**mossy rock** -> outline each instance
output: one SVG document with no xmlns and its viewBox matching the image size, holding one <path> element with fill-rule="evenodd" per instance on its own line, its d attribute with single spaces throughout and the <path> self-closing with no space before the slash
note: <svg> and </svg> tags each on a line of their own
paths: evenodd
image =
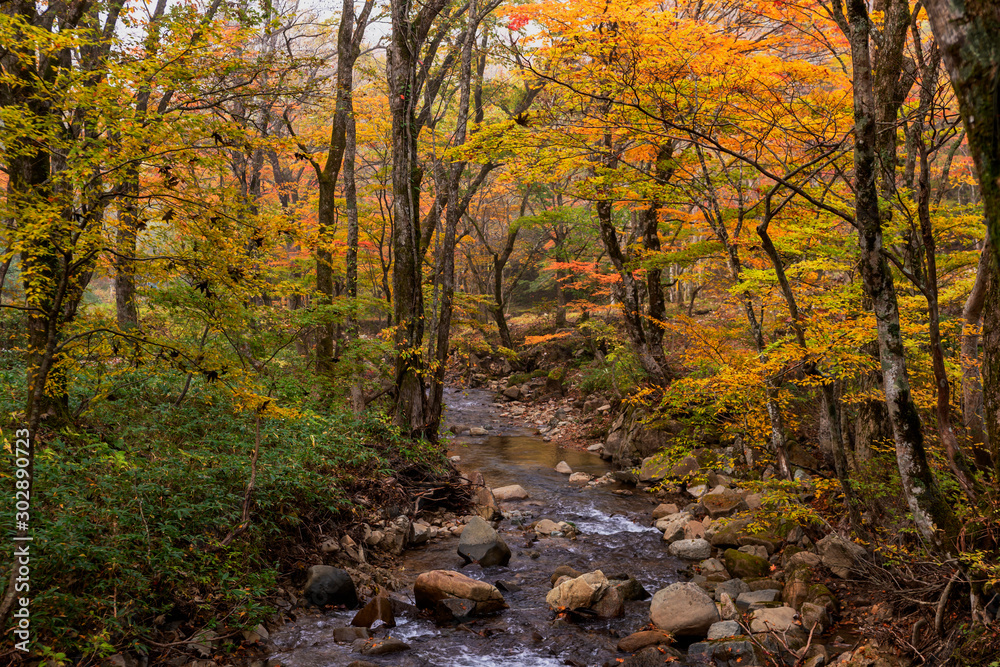
<svg viewBox="0 0 1000 667">
<path fill-rule="evenodd" d="M 741 552 L 731 548 L 725 551 L 723 557 L 727 570 L 733 577 L 745 579 L 754 577 L 761 578 L 766 577 L 770 570 L 770 563 L 765 559 L 755 555 Z"/>
<path fill-rule="evenodd" d="M 787 545 L 781 555 L 781 562 L 784 567 L 788 563 L 789 559 L 797 553 L 804 551 L 804 549 L 796 545 Z"/>
<path fill-rule="evenodd" d="M 566 367 L 556 367 L 547 373 L 547 378 L 552 381 L 561 383 L 565 380 L 567 373 Z"/>
<path fill-rule="evenodd" d="M 839 605 L 837 598 L 826 585 L 819 583 L 810 585 L 807 600 L 810 603 L 825 607 L 828 612 L 834 612 L 838 609 Z"/>
</svg>

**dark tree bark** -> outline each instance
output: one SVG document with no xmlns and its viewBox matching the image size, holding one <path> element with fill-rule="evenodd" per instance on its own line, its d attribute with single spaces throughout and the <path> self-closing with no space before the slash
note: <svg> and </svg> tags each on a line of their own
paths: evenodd
<svg viewBox="0 0 1000 667">
<path fill-rule="evenodd" d="M 991 391 L 990 388 L 1000 387 L 1000 305 L 1000 277 L 996 262 L 990 257 L 990 269 L 987 273 L 986 303 L 992 306 L 984 308 L 983 317 L 982 338 L 983 346 L 981 367 L 983 383 L 983 418 L 988 446 L 992 459 L 995 477 L 1000 480 L 1000 391 Z"/>
<path fill-rule="evenodd" d="M 348 126 L 353 114 L 352 98 L 354 65 L 360 53 L 360 47 L 370 13 L 374 5 L 374 0 L 366 0 L 355 25 L 354 0 L 344 0 L 338 34 L 338 53 L 335 112 L 332 121 L 330 141 L 325 164 L 321 168 L 315 163 L 319 191 L 318 214 L 318 237 L 316 253 L 316 280 L 322 306 L 331 304 L 335 294 L 333 272 L 332 238 L 336 224 L 336 189 L 347 145 Z M 317 373 L 324 374 L 330 371 L 334 356 L 335 326 L 329 322 L 322 325 L 317 342 Z"/>
<path fill-rule="evenodd" d="M 980 331 L 980 323 L 987 294 L 987 288 L 991 272 L 991 252 L 987 239 L 981 253 L 975 281 L 971 291 L 964 304 L 962 316 L 961 351 L 963 410 L 963 424 L 968 429 L 972 442 L 981 444 L 986 442 L 986 433 L 983 420 L 984 397 L 979 357 Z"/>
<path fill-rule="evenodd" d="M 852 59 L 855 131 L 854 144 L 855 215 L 861 252 L 861 274 L 876 317 L 883 384 L 889 416 L 893 428 L 897 461 L 905 497 L 917 527 L 926 540 L 942 551 L 953 551 L 957 534 L 957 521 L 941 492 L 927 462 L 921 422 L 911 394 L 899 319 L 898 305 L 891 272 L 883 253 L 883 241 L 877 189 L 876 100 L 874 92 L 872 63 L 869 45 L 872 26 L 864 0 L 848 0 L 847 13 Z"/>
</svg>

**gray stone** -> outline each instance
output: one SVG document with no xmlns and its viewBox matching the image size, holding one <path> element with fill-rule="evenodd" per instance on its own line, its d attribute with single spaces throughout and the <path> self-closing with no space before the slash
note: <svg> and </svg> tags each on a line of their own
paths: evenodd
<svg viewBox="0 0 1000 667">
<path fill-rule="evenodd" d="M 684 538 L 684 530 L 686 525 L 691 519 L 691 515 L 685 512 L 681 512 L 658 520 L 655 524 L 656 529 L 663 531 L 663 540 L 669 544 L 673 542 Z"/>
<path fill-rule="evenodd" d="M 748 584 L 741 579 L 735 578 L 718 584 L 715 589 L 715 595 L 716 599 L 721 601 L 723 593 L 727 595 L 733 600 L 737 600 L 740 595 L 751 592 Z"/>
<path fill-rule="evenodd" d="M 587 573 L 575 578 L 568 579 L 557 585 L 546 595 L 546 602 L 553 609 L 557 611 L 581 609 L 590 609 L 602 598 L 610 586 L 609 579 L 599 570 Z"/>
<path fill-rule="evenodd" d="M 798 621 L 798 613 L 790 607 L 760 608 L 754 611 L 750 620 L 750 630 L 754 633 L 758 633 L 774 631 L 780 633 L 803 630 Z"/>
<path fill-rule="evenodd" d="M 735 512 L 748 509 L 747 505 L 739 493 L 730 489 L 722 487 L 718 487 L 711 492 L 705 495 L 701 498 L 701 502 L 713 519 L 718 517 L 729 516 Z"/>
<path fill-rule="evenodd" d="M 754 545 L 746 545 L 739 547 L 738 551 L 756 556 L 760 558 L 767 559 L 769 555 L 765 547 Z"/>
<path fill-rule="evenodd" d="M 756 609 L 760 607 L 762 603 L 770 603 L 778 601 L 780 592 L 772 589 L 757 591 L 750 591 L 742 593 L 736 598 L 736 602 L 737 608 L 741 610 Z"/>
<path fill-rule="evenodd" d="M 520 394 L 520 389 L 516 386 L 512 386 L 507 388 L 503 392 L 503 396 L 511 400 L 515 400 L 519 398 Z"/>
<path fill-rule="evenodd" d="M 735 640 L 704 642 L 693 644 L 688 648 L 688 662 L 695 664 L 707 664 L 716 667 L 759 667 L 766 664 L 752 641 L 744 640 Z"/>
<path fill-rule="evenodd" d="M 654 625 L 677 636 L 689 636 L 700 637 L 705 635 L 712 624 L 720 620 L 718 609 L 710 597 L 698 586 L 689 582 L 678 582 L 658 591 L 654 594 L 650 607 L 650 617 Z"/>
<path fill-rule="evenodd" d="M 459 555 L 467 562 L 474 562 L 486 567 L 507 565 L 511 557 L 510 549 L 492 526 L 479 517 L 473 517 L 465 527 L 462 533 L 457 550 Z"/>
<path fill-rule="evenodd" d="M 480 427 L 472 427 L 470 430 L 470 435 L 475 436 L 484 436 L 488 435 L 488 431 L 484 428 Z"/>
<path fill-rule="evenodd" d="M 555 471 L 563 474 L 570 475 L 574 472 L 569 465 L 564 461 L 560 461 L 555 467 Z"/>
<path fill-rule="evenodd" d="M 503 501 L 527 499 L 529 495 L 525 489 L 519 485 L 514 484 L 493 489 L 493 495 L 497 501 Z"/>
<path fill-rule="evenodd" d="M 815 624 L 815 635 L 821 634 L 830 626 L 831 620 L 825 607 L 807 602 L 802 603 L 799 611 L 803 627 L 807 631 L 811 630 Z"/>
<path fill-rule="evenodd" d="M 719 602 L 718 607 L 721 619 L 724 620 L 737 620 L 740 618 L 740 614 L 732 598 L 726 593 L 724 592 L 719 594 Z"/>
<path fill-rule="evenodd" d="M 667 504 L 660 504 L 653 510 L 652 515 L 653 520 L 655 521 L 671 515 L 676 514 L 680 511 L 677 505 L 673 503 Z"/>
<path fill-rule="evenodd" d="M 710 543 L 706 540 L 702 539 L 684 539 L 673 542 L 669 545 L 668 552 L 675 557 L 687 560 L 703 560 L 707 558 L 711 555 L 712 548 Z"/>
<path fill-rule="evenodd" d="M 707 639 L 713 640 L 736 636 L 743 634 L 742 628 L 737 621 L 720 621 L 712 625 L 709 629 L 707 635 Z"/>
</svg>

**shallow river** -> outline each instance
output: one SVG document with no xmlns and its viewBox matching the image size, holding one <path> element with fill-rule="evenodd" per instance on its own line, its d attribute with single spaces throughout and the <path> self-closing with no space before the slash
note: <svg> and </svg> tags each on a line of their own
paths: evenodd
<svg viewBox="0 0 1000 667">
<path fill-rule="evenodd" d="M 410 599 L 415 576 L 429 569 L 454 569 L 479 580 L 513 582 L 519 590 L 503 593 L 510 608 L 498 615 L 454 628 L 438 628 L 429 620 L 400 618 L 389 634 L 410 644 L 412 650 L 387 656 L 363 658 L 374 664 L 407 667 L 536 667 L 616 664 L 618 638 L 636 631 L 648 622 L 649 600 L 627 602 L 624 618 L 574 623 L 556 618 L 545 602 L 551 574 L 561 564 L 583 571 L 601 569 L 606 575 L 631 574 L 638 579 L 650 594 L 677 580 L 682 563 L 668 556 L 659 531 L 649 526 L 654 500 L 644 494 L 625 496 L 612 493 L 621 487 L 615 484 L 594 488 L 570 486 L 566 476 L 552 469 L 563 459 L 575 470 L 602 476 L 610 467 L 598 457 L 588 452 L 565 450 L 534 435 L 524 424 L 501 419 L 488 391 L 447 390 L 448 422 L 488 427 L 492 436 L 456 438 L 450 443 L 449 453 L 462 457 L 457 467 L 465 473 L 481 472 L 491 487 L 519 483 L 531 495 L 529 500 L 503 505 L 530 515 L 528 522 L 543 518 L 574 523 L 582 533 L 577 539 L 545 538 L 533 542 L 533 534 L 505 519 L 500 529 L 513 554 L 508 567 L 463 566 L 456 552 L 458 539 L 439 539 L 426 546 L 407 551 L 403 557 L 403 579 L 410 585 L 393 595 Z M 348 625 L 355 611 L 303 617 L 271 636 L 281 664 L 290 667 L 337 667 L 362 658 L 346 645 L 333 642 L 330 628 Z"/>
</svg>

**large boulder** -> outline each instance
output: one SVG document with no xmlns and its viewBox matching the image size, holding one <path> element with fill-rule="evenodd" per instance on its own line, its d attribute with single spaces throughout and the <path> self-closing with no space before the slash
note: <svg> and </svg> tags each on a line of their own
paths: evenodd
<svg viewBox="0 0 1000 667">
<path fill-rule="evenodd" d="M 324 565 L 314 565 L 309 569 L 304 591 L 304 597 L 308 603 L 319 607 L 341 605 L 351 608 L 358 606 L 358 599 L 354 581 L 346 571 L 335 567 Z"/>
<path fill-rule="evenodd" d="M 748 518 L 744 519 L 734 519 L 727 522 L 724 525 L 716 526 L 716 522 L 713 522 L 707 537 L 714 547 L 732 547 L 739 546 L 739 538 L 750 524 L 752 520 Z"/>
<path fill-rule="evenodd" d="M 525 489 L 519 485 L 514 484 L 493 489 L 493 495 L 497 501 L 521 500 L 526 499 L 530 496 Z"/>
<path fill-rule="evenodd" d="M 551 608 L 557 611 L 584 609 L 591 609 L 604 595 L 610 587 L 609 579 L 599 570 L 586 573 L 578 577 L 566 580 L 554 587 L 546 596 L 546 601 Z"/>
<path fill-rule="evenodd" d="M 467 524 L 462 533 L 457 550 L 459 555 L 468 563 L 472 562 L 477 563 L 485 567 L 506 565 L 510 561 L 511 553 L 509 548 L 497 532 L 489 523 L 478 517 L 473 517 Z"/>
<path fill-rule="evenodd" d="M 740 494 L 732 489 L 724 488 L 719 488 L 705 495 L 701 498 L 701 502 L 710 516 L 714 519 L 720 517 L 729 516 L 735 512 L 748 509 L 748 507 Z"/>
<path fill-rule="evenodd" d="M 736 600 L 742 594 L 751 592 L 750 586 L 741 579 L 737 578 L 719 583 L 715 588 L 715 599 L 721 601 L 723 593 L 727 595 L 733 600 Z"/>
<path fill-rule="evenodd" d="M 690 582 L 678 582 L 656 592 L 653 597 L 650 607 L 650 618 L 654 625 L 676 636 L 704 637 L 712 624 L 721 620 L 715 602 L 697 585 Z"/>
<path fill-rule="evenodd" d="M 711 545 L 706 539 L 683 539 L 671 543 L 668 548 L 668 552 L 672 556 L 686 560 L 697 560 L 701 561 L 710 557 L 712 549 Z"/>
<path fill-rule="evenodd" d="M 724 551 L 723 558 L 727 570 L 733 577 L 745 579 L 748 578 L 758 578 L 767 576 L 770 570 L 770 564 L 768 560 L 755 555 L 746 553 L 731 548 Z"/>
<path fill-rule="evenodd" d="M 433 609 L 441 602 L 454 599 L 467 600 L 473 603 L 473 611 L 477 614 L 487 614 L 507 608 L 506 602 L 498 589 L 488 583 L 476 580 L 457 572 L 444 570 L 433 570 L 419 574 L 414 585 L 414 594 L 417 607 L 423 609 Z"/>
<path fill-rule="evenodd" d="M 850 541 L 836 533 L 832 533 L 816 543 L 817 550 L 820 556 L 823 565 L 840 578 L 849 578 L 851 569 L 855 567 L 856 563 L 867 555 L 863 547 Z"/>
</svg>

